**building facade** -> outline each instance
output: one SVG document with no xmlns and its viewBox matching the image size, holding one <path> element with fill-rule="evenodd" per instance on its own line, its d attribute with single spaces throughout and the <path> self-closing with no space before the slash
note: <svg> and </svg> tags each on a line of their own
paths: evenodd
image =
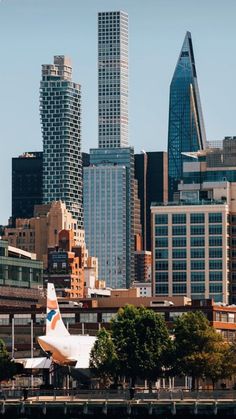
<svg viewBox="0 0 236 419">
<path fill-rule="evenodd" d="M 82 168 L 81 145 L 81 96 L 80 85 L 72 82 L 72 71 L 71 62 L 69 58 L 62 56 L 54 56 L 54 64 L 42 65 L 42 78 L 40 86 L 40 109 L 43 140 L 43 202 L 47 203 L 60 200 L 65 202 L 67 208 L 77 221 L 79 228 L 83 228 L 82 193 Z"/>
<path fill-rule="evenodd" d="M 42 187 L 43 165 L 43 152 L 25 152 L 17 158 L 12 158 L 12 224 L 14 227 L 16 218 L 32 218 L 34 211 L 34 205 L 42 204 L 43 196 Z"/>
<path fill-rule="evenodd" d="M 217 302 L 229 303 L 229 295 L 230 254 L 229 249 L 230 240 L 229 221 L 229 205 L 223 201 L 208 203 L 204 202 L 194 203 L 190 201 L 186 204 L 182 203 L 175 205 L 151 206 L 152 213 L 153 231 L 152 235 L 153 247 L 153 295 L 173 296 L 183 295 L 193 299 L 203 299 L 212 298 Z"/>
<path fill-rule="evenodd" d="M 171 83 L 170 87 L 169 110 L 168 145 L 168 163 L 169 193 L 169 202 L 175 199 L 174 195 L 178 190 L 178 182 L 182 179 L 183 169 L 183 161 L 187 158 L 181 153 L 200 150 L 205 148 L 206 138 L 202 112 L 198 86 L 196 69 L 191 36 L 190 32 L 187 32 L 184 41 Z"/>
<path fill-rule="evenodd" d="M 43 284 L 43 262 L 36 260 L 36 255 L 19 249 L 12 246 L 9 246 L 8 242 L 4 240 L 0 240 L 0 286 L 16 287 L 25 288 L 42 288 Z"/>
<path fill-rule="evenodd" d="M 134 275 L 134 162 L 134 153 L 132 148 L 117 148 L 115 149 L 94 149 L 90 150 L 90 167 L 84 168 L 84 210 L 86 243 L 90 254 L 97 257 L 99 262 L 99 279 L 104 279 L 107 286 L 116 288 L 128 287 Z"/>
<path fill-rule="evenodd" d="M 135 177 L 138 181 L 138 195 L 140 202 L 141 214 L 142 236 L 143 242 L 142 249 L 149 251 L 151 250 L 151 212 L 150 208 L 152 202 L 164 202 L 168 201 L 168 161 L 166 152 L 143 152 L 140 154 L 135 154 Z"/>
<path fill-rule="evenodd" d="M 8 241 L 10 245 L 26 251 L 36 253 L 37 259 L 38 259 L 44 262 L 44 267 L 47 267 L 47 259 L 48 247 L 53 247 L 58 245 L 58 234 L 62 229 L 73 230 L 74 238 L 76 245 L 84 245 L 84 230 L 78 229 L 77 224 L 77 220 L 73 218 L 71 213 L 67 209 L 65 203 L 60 201 L 56 201 L 49 204 L 35 206 L 34 217 L 27 219 L 16 219 L 16 226 L 14 227 L 5 228 L 3 238 Z"/>
<path fill-rule="evenodd" d="M 128 147 L 128 15 L 122 11 L 104 12 L 98 13 L 98 110 L 99 114 L 98 119 L 99 148 Z"/>
</svg>

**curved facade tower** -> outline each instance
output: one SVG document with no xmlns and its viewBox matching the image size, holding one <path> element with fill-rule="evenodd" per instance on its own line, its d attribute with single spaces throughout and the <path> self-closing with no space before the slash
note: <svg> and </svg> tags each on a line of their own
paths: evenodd
<svg viewBox="0 0 236 419">
<path fill-rule="evenodd" d="M 168 167 L 169 189 L 169 201 L 174 201 L 174 193 L 178 191 L 178 182 L 182 179 L 183 167 L 183 160 L 188 158 L 182 155 L 182 152 L 190 152 L 200 150 L 205 148 L 206 138 L 198 85 L 191 35 L 191 33 L 187 31 L 184 41 L 171 83 L 170 88 L 169 113 L 168 146 Z"/>
</svg>

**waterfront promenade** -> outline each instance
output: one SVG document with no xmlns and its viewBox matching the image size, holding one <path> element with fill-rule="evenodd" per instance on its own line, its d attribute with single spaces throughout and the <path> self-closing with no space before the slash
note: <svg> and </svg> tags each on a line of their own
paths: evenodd
<svg viewBox="0 0 236 419">
<path fill-rule="evenodd" d="M 188 418 L 193 416 L 204 417 L 218 416 L 219 418 L 228 417 L 235 417 L 236 413 L 236 391 L 192 392 L 179 390 L 165 391 L 157 391 L 152 393 L 140 392 L 136 392 L 134 399 L 130 400 L 129 395 L 129 391 L 103 391 L 93 390 L 89 391 L 81 390 L 57 390 L 52 392 L 39 390 L 29 391 L 27 400 L 22 400 L 22 390 L 7 390 L 5 394 L 6 399 L 0 401 L 0 413 L 2 417 L 11 418 L 39 418 L 43 417 L 58 418 L 65 417 L 74 418 L 78 418 L 91 416 L 95 418 L 108 417 L 126 418 L 130 417 L 134 418 L 155 417 L 163 418 L 175 416 Z"/>
</svg>

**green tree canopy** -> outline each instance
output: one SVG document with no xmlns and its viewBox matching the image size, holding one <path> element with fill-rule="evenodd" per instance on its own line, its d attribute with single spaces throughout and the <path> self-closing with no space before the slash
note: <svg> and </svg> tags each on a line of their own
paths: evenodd
<svg viewBox="0 0 236 419">
<path fill-rule="evenodd" d="M 195 385 L 195 378 L 197 382 L 201 378 L 210 378 L 214 383 L 220 378 L 225 378 L 226 370 L 225 372 L 226 363 L 229 363 L 230 352 L 229 351 L 229 346 L 210 324 L 209 322 L 202 312 L 193 312 L 185 313 L 176 320 L 174 325 L 174 329 L 175 341 L 174 339 L 173 374 L 180 373 L 187 375 L 192 376 L 193 380 L 193 388 Z"/>
</svg>

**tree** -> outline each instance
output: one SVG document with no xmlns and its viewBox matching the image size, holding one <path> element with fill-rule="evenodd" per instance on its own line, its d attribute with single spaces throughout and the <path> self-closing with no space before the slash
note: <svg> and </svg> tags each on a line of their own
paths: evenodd
<svg viewBox="0 0 236 419">
<path fill-rule="evenodd" d="M 130 377 L 132 381 L 132 385 L 134 385 L 137 377 L 147 379 L 150 383 L 163 373 L 163 369 L 166 363 L 166 356 L 171 346 L 171 342 L 168 331 L 163 318 L 152 310 L 143 307 L 137 308 L 128 304 L 125 308 L 121 308 L 115 318 L 111 319 L 111 326 L 112 338 L 114 342 L 119 363 L 120 371 L 123 375 Z"/>
<path fill-rule="evenodd" d="M 90 359 L 90 366 L 96 375 L 102 379 L 105 385 L 106 385 L 112 377 L 115 381 L 117 381 L 118 372 L 119 372 L 118 360 L 113 340 L 110 332 L 103 328 L 97 333 L 97 339 L 91 352 Z"/>
<path fill-rule="evenodd" d="M 193 390 L 195 387 L 195 380 L 198 388 L 200 377 L 201 379 L 210 378 L 214 385 L 217 380 L 226 376 L 225 365 L 226 367 L 227 355 L 229 359 L 229 346 L 210 324 L 209 322 L 202 312 L 188 312 L 190 313 L 185 313 L 176 320 L 174 326 L 175 341 L 174 342 L 174 357 L 175 361 L 173 367 L 173 374 L 183 374 L 192 376 L 193 386 Z"/>
<path fill-rule="evenodd" d="M 11 360 L 8 353 L 6 349 L 5 343 L 0 338 L 0 382 L 4 380 L 12 379 L 17 370 L 16 368 L 16 364 L 12 361 Z"/>
</svg>

